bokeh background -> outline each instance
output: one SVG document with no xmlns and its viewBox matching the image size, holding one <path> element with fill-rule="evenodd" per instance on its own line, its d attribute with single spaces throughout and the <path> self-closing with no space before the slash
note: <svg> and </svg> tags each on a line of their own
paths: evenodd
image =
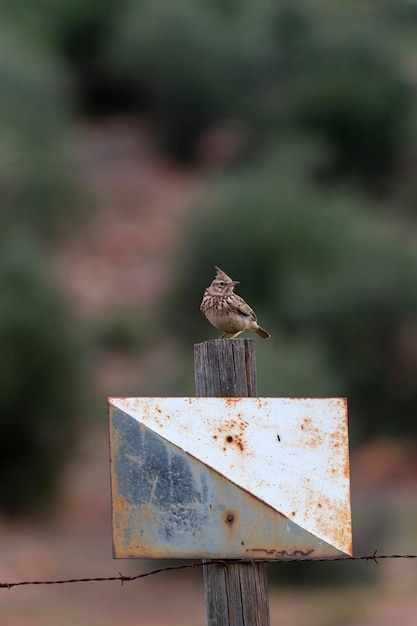
<svg viewBox="0 0 417 626">
<path fill-rule="evenodd" d="M 241 284 L 237 292 L 250 302 L 273 337 L 267 342 L 256 339 L 259 396 L 348 396 L 350 412 L 354 553 L 417 553 L 417 3 L 411 0 L 283 0 L 273 3 L 238 0 L 59 0 L 55 3 L 0 0 L 0 453 L 1 582 L 138 573 L 159 567 L 160 562 L 112 562 L 106 397 L 124 395 L 194 395 L 193 343 L 218 336 L 199 313 L 200 299 L 218 264 Z M 366 564 L 276 564 L 270 567 L 271 624 L 350 626 L 415 624 L 417 565 L 412 559 Z M 1 622 L 8 626 L 204 624 L 203 581 L 194 570 L 160 575 L 129 584 L 101 583 L 3 590 L 0 597 Z"/>
</svg>

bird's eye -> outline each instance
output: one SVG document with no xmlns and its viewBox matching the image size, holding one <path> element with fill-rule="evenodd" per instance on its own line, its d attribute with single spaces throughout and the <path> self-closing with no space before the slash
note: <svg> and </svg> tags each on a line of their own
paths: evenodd
<svg viewBox="0 0 417 626">
<path fill-rule="evenodd" d="M 225 282 L 224 284 L 224 281 L 219 281 L 219 285 L 222 286 L 224 286 Z"/>
</svg>

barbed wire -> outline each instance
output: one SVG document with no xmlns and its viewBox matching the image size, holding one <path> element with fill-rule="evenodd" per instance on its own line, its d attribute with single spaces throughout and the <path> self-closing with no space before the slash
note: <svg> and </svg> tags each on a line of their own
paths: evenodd
<svg viewBox="0 0 417 626">
<path fill-rule="evenodd" d="M 379 555 L 376 550 L 371 554 L 367 554 L 356 556 L 351 556 L 345 555 L 330 557 L 285 557 L 266 559 L 240 559 L 232 560 L 214 559 L 199 562 L 168 566 L 132 576 L 127 576 L 121 573 L 116 576 L 75 578 L 58 580 L 42 580 L 10 582 L 0 582 L 0 588 L 11 589 L 18 586 L 49 585 L 57 585 L 78 583 L 105 582 L 119 581 L 122 585 L 126 582 L 131 582 L 139 579 L 169 571 L 182 570 L 199 567 L 220 564 L 226 566 L 237 564 L 269 563 L 292 562 L 317 562 L 352 561 L 364 561 L 367 563 L 371 561 L 377 564 L 379 560 L 388 559 L 416 559 L 417 555 L 411 554 L 401 554 Z"/>
</svg>

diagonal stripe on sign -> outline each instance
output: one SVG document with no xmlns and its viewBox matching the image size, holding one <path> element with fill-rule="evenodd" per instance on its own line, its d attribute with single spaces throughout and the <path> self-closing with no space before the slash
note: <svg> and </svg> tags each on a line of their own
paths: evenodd
<svg viewBox="0 0 417 626">
<path fill-rule="evenodd" d="M 300 398 L 111 398 L 110 403 L 167 440 L 180 448 L 277 511 L 302 528 L 344 553 L 351 554 L 351 524 L 349 482 L 349 467 L 346 400 L 342 398 L 316 399 Z"/>
</svg>

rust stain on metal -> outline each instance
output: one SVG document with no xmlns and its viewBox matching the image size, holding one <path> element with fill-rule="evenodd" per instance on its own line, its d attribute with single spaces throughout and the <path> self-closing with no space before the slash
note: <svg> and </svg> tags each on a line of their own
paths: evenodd
<svg viewBox="0 0 417 626">
<path fill-rule="evenodd" d="M 226 443 L 231 444 L 233 443 L 239 450 L 243 452 L 244 451 L 244 447 L 243 442 L 241 437 L 239 436 L 238 436 L 229 435 L 225 437 Z M 226 448 L 223 449 L 226 450 Z"/>
<path fill-rule="evenodd" d="M 251 552 L 263 553 L 267 556 L 277 559 L 281 558 L 284 559 L 299 559 L 311 557 L 315 551 L 312 549 L 305 551 L 299 550 L 295 550 L 290 552 L 286 550 L 273 550 L 275 549 L 268 550 L 260 548 L 252 548 Z"/>
<path fill-rule="evenodd" d="M 319 428 L 315 426 L 314 421 L 311 416 L 306 416 L 300 426 L 300 427 L 303 432 L 304 441 L 306 446 L 311 448 L 315 448 L 319 447 L 323 445 L 324 437 L 323 432 Z"/>
<path fill-rule="evenodd" d="M 225 403 L 227 407 L 233 407 L 237 404 L 242 402 L 242 398 L 240 397 L 227 397 L 229 398 L 224 398 Z"/>
<path fill-rule="evenodd" d="M 220 435 L 225 443 L 222 449 L 225 453 L 231 444 L 240 452 L 244 452 L 245 448 L 245 431 L 249 425 L 249 422 L 245 420 L 242 413 L 238 412 L 235 418 L 223 421 L 220 425 L 216 427 L 212 439 L 216 442 Z M 230 398 L 232 401 L 237 400 L 234 398 Z"/>
</svg>

